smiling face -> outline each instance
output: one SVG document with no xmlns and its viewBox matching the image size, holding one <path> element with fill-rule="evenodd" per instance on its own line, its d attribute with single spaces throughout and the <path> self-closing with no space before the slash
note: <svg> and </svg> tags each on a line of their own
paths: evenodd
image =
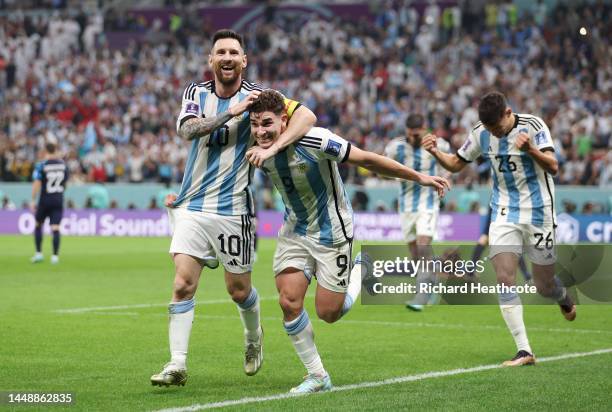
<svg viewBox="0 0 612 412">
<path fill-rule="evenodd" d="M 277 140 L 280 135 L 286 128 L 287 116 L 284 112 L 281 114 L 276 114 L 271 111 L 264 111 L 262 112 L 251 112 L 250 117 L 251 133 L 258 145 L 264 149 L 268 148 Z"/>
<path fill-rule="evenodd" d="M 215 76 L 215 81 L 225 85 L 231 85 L 241 80 L 242 71 L 247 67 L 247 59 L 243 49 L 238 40 L 231 38 L 221 38 L 214 43 L 213 48 L 209 57 L 209 64 L 213 71 Z"/>
</svg>

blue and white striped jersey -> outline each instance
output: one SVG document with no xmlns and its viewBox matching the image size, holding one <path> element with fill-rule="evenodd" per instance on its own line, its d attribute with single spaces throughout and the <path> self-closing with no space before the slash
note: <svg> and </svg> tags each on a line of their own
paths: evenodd
<svg viewBox="0 0 612 412">
<path fill-rule="evenodd" d="M 407 141 L 405 137 L 399 137 L 392 140 L 385 149 L 385 155 L 414 170 L 429 175 L 440 175 L 442 170 L 434 156 L 419 146 L 414 146 Z M 435 211 L 439 210 L 440 200 L 437 191 L 432 187 L 424 187 L 413 181 L 401 180 L 401 190 L 398 204 L 399 212 L 412 212 L 432 210 Z M 444 152 L 448 152 L 450 148 L 448 143 L 443 139 L 437 139 L 437 145 L 438 149 Z"/>
<path fill-rule="evenodd" d="M 554 208 L 554 183 L 552 177 L 527 154 L 521 151 L 516 147 L 515 142 L 517 135 L 522 132 L 527 133 L 531 140 L 532 144 L 541 150 L 554 150 L 554 145 L 548 128 L 542 119 L 531 114 L 515 114 L 515 123 L 513 128 L 506 136 L 499 138 L 491 135 L 480 122 L 473 128 L 463 145 L 456 154 L 462 159 L 469 162 L 481 155 L 490 161 L 493 180 L 493 190 L 491 199 L 492 221 L 514 223 L 523 223 L 541 226 L 545 223 L 551 223 L 556 224 L 556 216 Z"/>
<path fill-rule="evenodd" d="M 353 212 L 337 167 L 337 162 L 344 162 L 348 157 L 351 146 L 347 141 L 324 128 L 314 127 L 296 143 L 265 162 L 262 169 L 271 179 L 281 196 L 285 205 L 285 221 L 279 235 L 290 237 L 301 235 L 326 246 L 337 246 L 353 239 Z"/>
<path fill-rule="evenodd" d="M 246 112 L 231 119 L 224 125 L 214 130 L 211 134 L 192 140 L 180 192 L 174 204 L 177 207 L 185 208 L 192 211 L 200 211 L 225 215 L 253 214 L 254 210 L 249 186 L 251 174 L 250 166 L 245 159 L 246 151 L 253 143 L 250 133 L 249 113 Z M 261 90 L 260 86 L 244 81 L 236 94 L 229 98 L 221 98 L 216 95 L 213 80 L 198 84 L 192 83 L 184 90 L 181 111 L 177 120 L 177 133 L 183 121 L 195 117 L 213 117 L 226 111 L 232 106 L 243 100 L 253 90 Z"/>
</svg>

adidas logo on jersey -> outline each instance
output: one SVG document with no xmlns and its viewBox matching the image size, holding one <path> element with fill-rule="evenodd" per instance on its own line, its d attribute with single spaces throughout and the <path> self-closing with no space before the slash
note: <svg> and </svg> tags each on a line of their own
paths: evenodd
<svg viewBox="0 0 612 412">
<path fill-rule="evenodd" d="M 233 266 L 237 266 L 238 264 L 238 262 L 234 259 L 232 259 L 229 263 L 228 261 L 228 265 Z"/>
<path fill-rule="evenodd" d="M 347 285 L 346 280 L 347 279 L 345 279 L 341 280 L 341 281 L 337 283 L 337 286 L 340 286 L 345 287 Z"/>
</svg>

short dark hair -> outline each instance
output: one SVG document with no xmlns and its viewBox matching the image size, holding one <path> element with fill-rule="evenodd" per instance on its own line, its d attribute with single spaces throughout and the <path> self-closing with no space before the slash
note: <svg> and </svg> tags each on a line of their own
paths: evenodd
<svg viewBox="0 0 612 412">
<path fill-rule="evenodd" d="M 255 113 L 259 113 L 269 111 L 276 115 L 280 115 L 285 109 L 284 97 L 281 93 L 275 90 L 271 89 L 267 89 L 262 91 L 257 100 L 250 107 L 249 111 Z"/>
<path fill-rule="evenodd" d="M 50 154 L 54 154 L 56 152 L 57 148 L 56 144 L 52 142 L 47 142 L 45 143 L 45 147 L 46 151 Z"/>
<path fill-rule="evenodd" d="M 406 128 L 415 129 L 423 127 L 425 122 L 424 116 L 420 114 L 410 114 L 407 118 L 405 123 L 406 127 Z"/>
<path fill-rule="evenodd" d="M 478 112 L 480 121 L 486 125 L 496 125 L 503 116 L 507 106 L 507 102 L 505 97 L 502 93 L 495 91 L 487 93 L 485 96 L 483 96 L 478 106 Z"/>
<path fill-rule="evenodd" d="M 244 50 L 244 41 L 242 36 L 238 33 L 230 29 L 221 29 L 217 31 L 216 31 L 213 36 L 212 41 L 213 46 L 218 40 L 228 38 L 234 39 L 238 41 L 243 50 Z"/>
</svg>

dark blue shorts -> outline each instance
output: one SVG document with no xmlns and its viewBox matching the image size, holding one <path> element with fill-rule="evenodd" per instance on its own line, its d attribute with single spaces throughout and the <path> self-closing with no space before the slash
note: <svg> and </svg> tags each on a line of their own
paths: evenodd
<svg viewBox="0 0 612 412">
<path fill-rule="evenodd" d="M 51 225 L 59 225 L 63 216 L 63 207 L 51 206 L 39 205 L 36 212 L 35 218 L 37 223 L 43 224 L 45 220 L 48 216 Z"/>
</svg>

